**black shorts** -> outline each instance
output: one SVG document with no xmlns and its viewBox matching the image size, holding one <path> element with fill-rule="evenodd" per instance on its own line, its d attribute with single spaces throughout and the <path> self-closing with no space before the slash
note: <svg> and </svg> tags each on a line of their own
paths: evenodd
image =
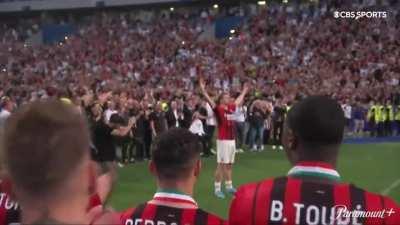
<svg viewBox="0 0 400 225">
<path fill-rule="evenodd" d="M 350 126 L 351 124 L 351 119 L 346 118 L 346 126 Z"/>
</svg>

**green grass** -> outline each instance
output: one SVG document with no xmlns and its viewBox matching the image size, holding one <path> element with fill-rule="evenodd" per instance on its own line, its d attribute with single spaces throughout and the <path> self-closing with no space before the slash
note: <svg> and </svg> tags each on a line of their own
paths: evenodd
<svg viewBox="0 0 400 225">
<path fill-rule="evenodd" d="M 338 164 L 338 170 L 345 182 L 349 182 L 373 192 L 380 193 L 400 178 L 400 144 L 389 143 L 385 144 L 349 145 L 342 145 L 341 153 Z M 134 206 L 139 203 L 149 200 L 155 192 L 156 188 L 154 179 L 148 171 L 146 162 L 127 166 L 119 170 L 119 180 L 109 204 L 117 210 L 122 210 Z M 272 151 L 269 147 L 263 153 L 250 153 L 238 154 L 236 163 L 234 167 L 234 183 L 237 187 L 245 183 L 257 181 L 270 177 L 285 175 L 290 167 L 286 159 L 283 151 Z M 230 197 L 224 200 L 217 199 L 213 195 L 213 175 L 216 164 L 215 158 L 203 159 L 203 171 L 197 184 L 194 197 L 202 208 L 209 211 L 226 218 L 229 210 Z M 400 185 L 390 191 L 389 196 L 393 198 L 396 202 L 400 202 Z"/>
</svg>

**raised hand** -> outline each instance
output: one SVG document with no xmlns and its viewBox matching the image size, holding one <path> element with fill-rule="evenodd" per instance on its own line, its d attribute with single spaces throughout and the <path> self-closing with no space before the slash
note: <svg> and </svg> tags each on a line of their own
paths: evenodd
<svg viewBox="0 0 400 225">
<path fill-rule="evenodd" d="M 267 112 L 272 113 L 273 109 L 273 106 L 271 102 L 267 101 L 265 101 L 265 108 Z"/>
<path fill-rule="evenodd" d="M 136 118 L 135 117 L 131 117 L 129 120 L 129 126 L 133 126 L 136 122 Z"/>
<path fill-rule="evenodd" d="M 99 96 L 98 98 L 101 103 L 107 102 L 106 101 L 112 96 L 112 92 L 110 91 L 105 93 L 104 93 Z"/>
<path fill-rule="evenodd" d="M 205 90 L 206 85 L 205 82 L 204 77 L 201 75 L 199 75 L 199 83 L 201 90 Z"/>
<path fill-rule="evenodd" d="M 208 94 L 205 88 L 206 88 L 206 86 L 204 78 L 202 75 L 199 75 L 199 84 L 201 89 L 202 95 L 206 98 L 208 103 L 209 103 L 212 108 L 215 108 L 216 107 L 216 103 L 214 101 Z"/>
<path fill-rule="evenodd" d="M 247 91 L 246 92 L 250 90 L 251 86 L 252 85 L 248 82 L 245 82 L 243 86 L 243 91 Z"/>
</svg>

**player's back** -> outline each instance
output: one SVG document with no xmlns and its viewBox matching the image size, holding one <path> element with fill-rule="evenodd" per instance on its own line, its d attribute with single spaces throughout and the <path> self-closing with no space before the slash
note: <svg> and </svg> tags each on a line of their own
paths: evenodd
<svg viewBox="0 0 400 225">
<path fill-rule="evenodd" d="M 167 225 L 225 225 L 228 223 L 220 218 L 216 216 L 206 212 L 204 210 L 194 207 L 185 208 L 168 206 L 149 203 L 144 203 L 133 209 L 126 210 L 121 216 L 121 223 L 124 225 Z"/>
<path fill-rule="evenodd" d="M 290 177 L 281 177 L 273 179 L 269 179 L 256 183 L 245 185 L 240 188 L 236 194 L 231 206 L 229 222 L 230 225 L 255 225 L 278 224 L 373 224 L 400 224 L 400 207 L 389 198 L 368 192 L 351 184 L 328 182 L 324 183 L 316 180 L 301 179 Z"/>
<path fill-rule="evenodd" d="M 8 186 L 5 182 L 5 181 L 0 180 L 0 225 L 4 225 L 19 224 L 20 220 L 20 209 L 18 203 L 15 202 L 11 200 L 7 190 L 7 186 Z"/>
</svg>

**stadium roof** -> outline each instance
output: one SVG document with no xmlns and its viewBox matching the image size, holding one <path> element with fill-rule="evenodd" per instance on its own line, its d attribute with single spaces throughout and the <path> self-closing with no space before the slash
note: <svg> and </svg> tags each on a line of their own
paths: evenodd
<svg viewBox="0 0 400 225">
<path fill-rule="evenodd" d="M 32 0 L 24 1 L 14 0 L 12 1 L 0 1 L 0 13 L 5 13 L 27 11 L 57 10 L 78 9 L 86 8 L 107 7 L 113 7 L 133 5 L 163 4 L 168 3 L 183 3 L 198 2 L 198 0 L 67 0 L 69 1 L 61 0 Z"/>
</svg>

